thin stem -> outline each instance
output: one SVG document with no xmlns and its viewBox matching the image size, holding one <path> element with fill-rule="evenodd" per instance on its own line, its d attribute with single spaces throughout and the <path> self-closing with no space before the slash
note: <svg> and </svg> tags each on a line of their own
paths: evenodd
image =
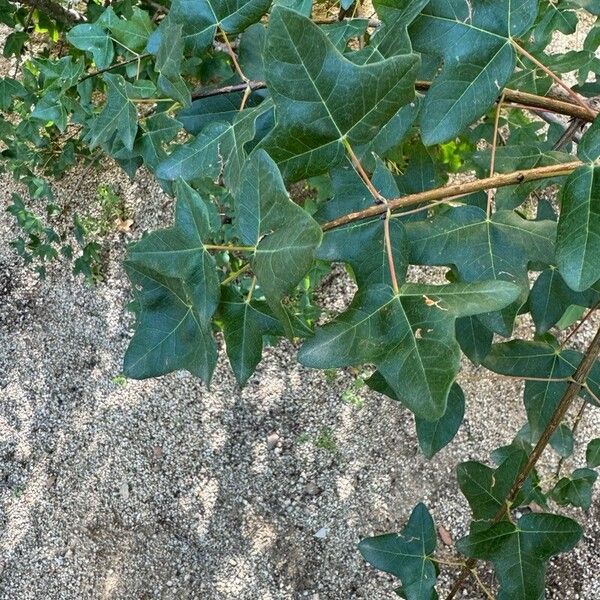
<svg viewBox="0 0 600 600">
<path fill-rule="evenodd" d="M 461 183 L 444 186 L 423 192 L 408 195 L 387 201 L 387 204 L 374 205 L 365 209 L 347 214 L 326 223 L 321 227 L 325 231 L 356 221 L 365 219 L 386 213 L 388 209 L 393 212 L 406 207 L 448 198 L 465 195 L 495 187 L 505 187 L 526 182 L 568 175 L 584 163 L 578 161 L 571 162 L 502 174 L 487 178 Z"/>
<path fill-rule="evenodd" d="M 458 198 L 465 197 L 461 195 L 456 197 L 442 199 L 427 205 L 414 209 L 407 211 L 402 212 L 392 215 L 392 218 L 402 218 L 402 217 L 428 210 L 436 206 L 447 203 Z"/>
<path fill-rule="evenodd" d="M 103 73 L 108 72 L 112 70 L 135 62 L 139 62 L 142 60 L 151 56 L 150 54 L 143 54 L 135 57 L 131 59 L 118 63 L 109 66 L 95 71 L 87 74 L 80 78 L 78 84 L 88 79 L 99 75 Z"/>
<path fill-rule="evenodd" d="M 563 341 L 560 345 L 562 349 L 574 335 L 575 335 L 594 312 L 594 311 L 600 307 L 600 299 L 596 304 L 592 306 L 589 310 L 583 317 L 577 325 L 568 335 Z"/>
<path fill-rule="evenodd" d="M 205 90 L 201 89 L 191 93 L 192 100 L 196 100 L 204 98 L 233 93 L 242 92 L 249 88 L 253 91 L 261 89 L 266 89 L 266 83 L 262 81 L 250 81 L 245 83 L 226 86 L 220 88 L 216 88 Z"/>
<path fill-rule="evenodd" d="M 362 166 L 361 162 L 355 154 L 348 140 L 344 138 L 343 140 L 343 144 L 351 160 L 353 166 L 356 171 L 373 197 L 378 203 L 383 204 L 387 203 L 387 199 L 380 194 L 371 181 L 370 178 Z"/>
<path fill-rule="evenodd" d="M 390 231 L 390 221 L 391 213 L 388 208 L 384 223 L 384 237 L 389 268 L 393 288 L 395 295 L 399 294 L 399 287 L 395 267 Z"/>
<path fill-rule="evenodd" d="M 237 271 L 232 273 L 221 282 L 221 285 L 226 285 L 238 278 L 238 277 L 250 269 L 250 264 L 247 264 Z"/>
<path fill-rule="evenodd" d="M 600 354 L 600 329 L 598 329 L 574 375 L 573 380 L 567 388 L 562 398 L 525 464 L 520 471 L 506 498 L 504 505 L 497 512 L 491 524 L 495 524 L 504 519 L 510 506 L 520 491 L 523 485 L 531 473 L 549 442 L 550 438 L 563 421 L 567 412 L 578 395 Z M 450 600 L 455 597 L 467 577 L 477 563 L 476 559 L 470 558 L 462 570 L 445 600 Z"/>
<path fill-rule="evenodd" d="M 384 240 L 392 284 L 395 295 L 399 293 L 399 287 L 396 272 L 391 240 L 390 227 L 391 212 L 389 208 L 388 200 L 376 189 L 352 148 L 348 140 L 344 138 L 343 141 L 344 146 L 350 158 L 354 168 L 379 206 L 383 208 L 385 213 L 384 226 Z"/>
<path fill-rule="evenodd" d="M 505 101 L 518 104 L 522 107 L 530 110 L 537 109 L 582 119 L 587 122 L 593 121 L 597 113 L 589 108 L 585 108 L 577 104 L 560 99 L 537 95 L 507 88 L 504 91 Z M 192 94 L 192 100 L 238 92 L 246 90 L 246 83 L 205 90 L 198 90 Z M 253 90 L 266 89 L 268 85 L 263 81 L 254 80 L 247 83 Z M 416 81 L 416 89 L 420 91 L 426 91 L 432 86 L 430 81 Z"/>
<path fill-rule="evenodd" d="M 253 275 L 253 277 L 250 289 L 245 300 L 246 303 L 250 303 L 256 286 L 257 281 L 257 277 Z"/>
<path fill-rule="evenodd" d="M 594 113 L 581 97 L 575 92 L 559 77 L 551 70 L 521 46 L 512 38 L 511 42 L 515 50 L 532 62 L 552 79 L 578 104 L 591 115 Z"/>
<path fill-rule="evenodd" d="M 503 93 L 496 107 L 495 116 L 493 136 L 491 154 L 489 176 L 493 178 L 495 167 L 496 150 L 497 148 L 498 132 L 500 115 L 505 96 Z M 487 190 L 487 201 L 486 214 L 489 220 L 491 214 L 494 195 L 493 188 Z"/>
<path fill-rule="evenodd" d="M 432 557 L 428 557 L 431 561 L 442 565 L 449 566 L 458 567 L 462 567 L 465 565 L 465 561 L 451 561 L 443 559 L 438 558 L 431 556 Z"/>
<path fill-rule="evenodd" d="M 239 111 L 243 110 L 252 90 L 250 86 L 250 80 L 244 73 L 239 63 L 235 52 L 229 40 L 225 31 L 221 28 L 219 30 L 222 36 L 228 53 L 232 61 L 235 71 L 245 84 L 244 94 L 240 106 Z"/>
<path fill-rule="evenodd" d="M 598 405 L 600 405 L 600 398 L 594 393 L 586 382 L 583 386 L 582 386 Z"/>
<path fill-rule="evenodd" d="M 218 245 L 204 244 L 203 246 L 205 250 L 226 251 L 251 252 L 255 252 L 255 246 L 246 246 L 224 245 Z"/>
<path fill-rule="evenodd" d="M 489 600 L 495 600 L 495 598 L 491 591 L 490 591 L 480 578 L 476 568 L 475 568 L 471 571 L 477 583 L 480 588 L 484 593 Z"/>
</svg>

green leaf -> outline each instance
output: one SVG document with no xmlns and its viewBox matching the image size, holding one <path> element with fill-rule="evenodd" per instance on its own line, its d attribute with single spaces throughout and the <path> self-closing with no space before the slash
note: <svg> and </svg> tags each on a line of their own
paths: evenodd
<svg viewBox="0 0 600 600">
<path fill-rule="evenodd" d="M 421 450 L 426 458 L 431 458 L 438 452 L 452 441 L 461 425 L 464 417 L 465 403 L 464 393 L 457 383 L 453 383 L 448 394 L 446 411 L 439 419 L 432 421 L 423 418 L 415 417 L 416 432 Z M 397 401 L 401 401 L 379 371 L 377 371 L 366 380 L 366 384 L 373 390 L 385 395 Z"/>
<path fill-rule="evenodd" d="M 590 507 L 592 502 L 592 492 L 593 486 L 598 476 L 595 470 L 588 468 L 581 468 L 573 471 L 570 477 L 564 477 L 560 479 L 550 493 L 550 496 L 560 505 L 569 505 L 582 508 L 587 511 Z"/>
<path fill-rule="evenodd" d="M 167 22 L 163 28 L 160 44 L 156 56 L 155 70 L 159 73 L 157 86 L 160 91 L 178 101 L 184 106 L 189 106 L 191 103 L 191 94 L 186 83 L 181 76 L 181 69 L 183 60 L 184 46 L 184 42 L 182 36 L 182 25 L 172 22 Z"/>
<path fill-rule="evenodd" d="M 571 305 L 592 306 L 600 299 L 599 293 L 592 288 L 582 292 L 576 292 L 567 286 L 557 269 L 551 268 L 542 272 L 531 289 L 529 300 L 530 311 L 535 324 L 538 335 L 545 333 L 559 321 Z"/>
<path fill-rule="evenodd" d="M 586 452 L 586 463 L 589 468 L 595 468 L 600 466 L 600 438 L 595 438 L 589 442 Z"/>
<path fill-rule="evenodd" d="M 593 162 L 600 157 L 600 118 L 597 117 L 582 137 L 577 147 L 577 154 L 580 159 L 585 162 Z"/>
<path fill-rule="evenodd" d="M 553 257 L 556 224 L 550 221 L 532 221 L 524 219 L 512 211 L 498 211 L 488 221 L 484 210 L 474 206 L 464 206 L 454 208 L 428 221 L 408 223 L 406 229 L 411 245 L 410 262 L 414 264 L 455 266 L 461 280 L 468 282 L 487 280 L 509 280 L 520 286 L 521 292 L 517 302 L 499 315 L 486 315 L 479 318 L 489 329 L 506 336 L 510 335 L 517 312 L 525 302 L 529 293 L 528 264 L 532 261 L 546 262 Z"/>
<path fill-rule="evenodd" d="M 177 112 L 177 118 L 182 124 L 186 131 L 195 135 L 199 134 L 202 129 L 215 122 L 226 122 L 231 124 L 239 114 L 239 110 L 244 93 L 232 93 L 203 98 L 195 101 L 188 107 Z M 251 94 L 246 104 L 247 109 L 256 106 L 263 100 L 256 94 Z"/>
<path fill-rule="evenodd" d="M 306 341 L 299 351 L 298 360 L 306 366 L 325 369 L 359 365 L 367 363 L 375 364 L 396 395 L 418 417 L 433 421 L 439 419 L 446 410 L 446 399 L 459 365 L 459 348 L 454 336 L 454 322 L 457 317 L 479 313 L 504 306 L 515 300 L 519 288 L 507 282 L 486 282 L 477 284 L 454 284 L 442 286 L 408 284 L 402 285 L 397 296 L 388 285 L 373 284 L 357 292 L 348 310 L 317 331 L 314 337 Z"/>
<path fill-rule="evenodd" d="M 121 142 L 126 149 L 132 150 L 138 126 L 137 119 L 137 110 L 135 104 L 130 100 L 137 96 L 136 89 L 121 76 L 107 73 L 102 75 L 107 87 L 107 100 L 103 109 L 89 124 L 89 129 L 85 137 L 91 150 L 99 145 L 108 143 Z"/>
<path fill-rule="evenodd" d="M 338 51 L 344 52 L 350 39 L 362 36 L 366 31 L 368 27 L 368 19 L 362 19 L 356 18 L 335 22 L 330 24 L 322 25 L 322 29 Z"/>
<path fill-rule="evenodd" d="M 322 234 L 319 226 L 306 211 L 292 201 L 289 196 L 276 164 L 264 151 L 259 150 L 250 157 L 242 172 L 240 189 L 235 196 L 235 224 L 240 239 L 246 244 L 255 246 L 252 266 L 261 289 L 272 306 L 278 307 L 285 296 L 292 292 L 313 264 L 315 250 L 321 241 Z"/>
<path fill-rule="evenodd" d="M 102 27 L 96 24 L 81 24 L 73 27 L 67 34 L 67 39 L 75 48 L 88 52 L 92 55 L 95 65 L 100 69 L 108 67 L 112 63 L 114 56 L 114 48 L 113 43 L 107 31 Z"/>
<path fill-rule="evenodd" d="M 306 17 L 310 17 L 311 16 L 313 0 L 274 0 L 273 4 L 282 6 L 296 11 Z"/>
<path fill-rule="evenodd" d="M 261 359 L 263 344 L 263 337 L 267 335 L 284 335 L 279 321 L 273 317 L 266 302 L 253 300 L 248 302 L 230 287 L 225 287 L 222 291 L 220 308 L 226 345 L 227 354 L 239 385 L 244 385 L 255 370 Z"/>
<path fill-rule="evenodd" d="M 387 255 L 384 238 L 384 221 L 378 218 L 369 220 L 359 221 L 328 231 L 324 235 L 322 243 L 317 251 L 316 258 L 330 262 L 346 262 L 351 266 L 357 283 L 362 288 L 372 284 L 386 284 L 391 285 L 391 280 Z M 392 241 L 392 249 L 397 277 L 403 280 L 408 268 L 408 247 L 403 225 L 399 220 L 394 219 L 390 223 L 390 237 Z"/>
<path fill-rule="evenodd" d="M 600 277 L 600 169 L 592 166 L 584 166 L 579 168 L 570 175 L 562 189 L 561 202 L 561 213 L 559 218 L 556 256 L 559 270 L 567 285 L 574 290 L 581 292 L 592 286 Z"/>
<path fill-rule="evenodd" d="M 217 350 L 211 327 L 211 319 L 218 306 L 220 290 L 215 261 L 204 248 L 203 240 L 210 232 L 208 210 L 201 197 L 185 183 L 177 182 L 175 187 L 177 198 L 175 226 L 148 234 L 138 242 L 130 246 L 125 266 L 132 283 L 136 298 L 132 308 L 136 314 L 136 330 L 125 357 L 124 372 L 127 377 L 139 379 L 158 376 L 180 369 L 185 369 L 209 383 L 216 364 Z"/>
<path fill-rule="evenodd" d="M 476 365 L 481 364 L 491 349 L 493 338 L 493 332 L 483 325 L 477 317 L 464 317 L 456 320 L 456 337 L 464 354 Z"/>
<path fill-rule="evenodd" d="M 381 23 L 370 39 L 366 47 L 352 54 L 349 58 L 358 64 L 371 64 L 393 56 L 410 53 L 412 50 L 407 31 L 407 27 L 430 0 L 374 0 L 373 4 Z"/>
<path fill-rule="evenodd" d="M 509 453 L 495 470 L 479 462 L 470 461 L 459 464 L 457 468 L 457 477 L 461 491 L 469 503 L 475 520 L 492 520 L 502 508 L 506 507 L 506 499 L 521 469 L 527 461 L 527 454 L 522 450 L 511 448 Z M 512 503 L 513 507 L 530 501 L 532 490 L 531 478 L 529 478 L 524 487 Z"/>
<path fill-rule="evenodd" d="M 394 575 L 402 581 L 402 593 L 407 600 L 434 600 L 438 597 L 434 587 L 436 583 L 437 573 L 436 563 L 431 559 L 436 547 L 436 536 L 433 519 L 424 504 L 418 504 L 414 509 L 409 520 L 400 533 L 388 534 L 363 539 L 359 544 L 358 548 L 365 559 L 376 568 Z"/>
<path fill-rule="evenodd" d="M 272 105 L 268 100 L 255 107 L 241 111 L 232 123 L 216 122 L 205 127 L 199 135 L 191 141 L 181 145 L 158 166 L 156 176 L 171 182 L 179 178 L 189 181 L 202 177 L 215 180 L 221 175 L 230 191 L 235 191 L 239 184 L 240 175 L 247 155 L 245 145 L 254 139 L 257 129 L 257 124 L 271 113 Z"/>
<path fill-rule="evenodd" d="M 573 350 L 561 350 L 544 342 L 534 342 L 519 340 L 514 340 L 509 342 L 493 345 L 490 353 L 483 363 L 485 367 L 497 373 L 510 376 L 555 379 L 567 379 L 575 372 L 582 358 L 581 353 Z M 568 385 L 568 381 L 527 381 L 525 387 L 524 400 L 533 439 L 539 437 L 552 416 Z M 600 374 L 596 366 L 586 381 L 596 394 L 600 381 Z"/>
<path fill-rule="evenodd" d="M 218 29 L 222 29 L 228 34 L 238 34 L 254 23 L 260 20 L 270 7 L 272 0 L 172 0 L 168 15 L 150 38 L 147 48 L 150 53 L 157 53 L 165 29 L 173 24 L 180 24 L 183 28 L 185 51 L 195 54 L 200 54 L 210 46 Z"/>
<path fill-rule="evenodd" d="M 581 527 L 574 521 L 566 517 L 544 513 L 530 513 L 521 517 L 516 524 L 508 521 L 502 521 L 490 526 L 488 522 L 474 521 L 471 526 L 470 534 L 456 543 L 457 549 L 466 556 L 491 561 L 494 565 L 500 588 L 496 600 L 538 600 L 543 597 L 546 567 L 545 563 L 554 555 L 571 550 L 578 542 L 582 534 Z"/>
<path fill-rule="evenodd" d="M 424 419 L 416 418 L 416 429 L 419 445 L 423 453 L 427 458 L 431 458 L 453 440 L 461 425 L 463 420 L 465 407 L 465 399 L 464 394 L 461 388 L 457 383 L 453 383 L 448 396 L 446 410 L 442 417 L 435 421 L 429 421 Z"/>
<path fill-rule="evenodd" d="M 419 59 L 413 54 L 395 57 L 370 65 L 359 66 L 350 62 L 341 54 L 318 26 L 294 11 L 276 7 L 271 15 L 267 38 L 265 64 L 266 78 L 276 109 L 276 128 L 261 144 L 279 165 L 286 180 L 296 180 L 323 173 L 343 161 L 345 155 L 344 140 L 353 145 L 365 144 L 370 141 L 401 107 L 409 103 L 414 97 L 414 86 Z"/>
<path fill-rule="evenodd" d="M 555 431 L 550 440 L 550 444 L 555 451 L 562 457 L 565 458 L 569 456 L 573 453 L 574 441 L 573 433 L 569 427 L 563 423 Z"/>
<path fill-rule="evenodd" d="M 144 123 L 145 128 L 142 133 L 136 141 L 135 148 L 141 155 L 147 167 L 154 170 L 163 159 L 167 156 L 163 146 L 167 143 L 173 140 L 181 130 L 181 123 L 174 119 L 163 113 L 158 113 L 147 118 Z"/>
<path fill-rule="evenodd" d="M 8 77 L 2 77 L 0 80 L 0 110 L 8 110 L 15 98 L 22 98 L 27 95 L 27 91 L 19 81 Z"/>
<path fill-rule="evenodd" d="M 31 114 L 32 118 L 37 119 L 45 123 L 54 123 L 62 133 L 67 125 L 67 112 L 64 106 L 64 100 L 61 93 L 55 90 L 50 90 L 42 96 L 36 104 Z"/>
<path fill-rule="evenodd" d="M 408 30 L 415 50 L 442 57 L 444 62 L 443 70 L 435 79 L 425 98 L 421 114 L 422 138 L 427 146 L 451 140 L 488 110 L 496 101 L 513 72 L 515 65 L 515 51 L 511 43 L 511 37 L 523 35 L 535 21 L 538 0 L 505 0 L 494 2 L 486 0 L 431 0 Z"/>
<path fill-rule="evenodd" d="M 116 18 L 111 20 L 109 28 L 113 37 L 127 48 L 134 52 L 142 53 L 147 45 L 148 40 L 154 29 L 154 26 L 148 13 L 135 6 L 132 9 L 132 15 L 127 19 Z"/>
</svg>

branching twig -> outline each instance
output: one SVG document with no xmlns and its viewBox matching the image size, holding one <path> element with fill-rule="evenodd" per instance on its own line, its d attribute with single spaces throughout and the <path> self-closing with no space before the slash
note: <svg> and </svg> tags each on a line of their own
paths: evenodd
<svg viewBox="0 0 600 600">
<path fill-rule="evenodd" d="M 512 44 L 515 49 L 533 63 L 545 73 L 572 98 L 574 102 L 578 104 L 591 115 L 595 114 L 594 112 L 577 93 L 572 90 L 567 84 L 550 69 L 517 43 L 516 41 L 512 40 Z"/>
<path fill-rule="evenodd" d="M 396 274 L 390 230 L 390 226 L 391 212 L 388 201 L 375 187 L 353 150 L 348 140 L 344 139 L 343 143 L 346 150 L 356 171 L 366 186 L 377 204 L 375 206 L 381 207 L 385 213 L 384 222 L 384 240 L 392 285 L 395 294 L 399 294 L 399 287 Z"/>
<path fill-rule="evenodd" d="M 509 507 L 517 496 L 526 480 L 532 472 L 555 431 L 560 425 L 573 402 L 580 392 L 600 353 L 600 329 L 598 329 L 582 360 L 573 376 L 573 380 L 565 392 L 560 402 L 534 448 L 530 454 L 526 463 L 520 471 L 506 498 L 505 502 L 499 510 L 492 521 L 493 525 L 504 518 Z M 450 600 L 455 597 L 467 577 L 478 561 L 472 558 L 467 561 L 445 600 Z"/>
<path fill-rule="evenodd" d="M 108 72 L 115 69 L 135 62 L 139 63 L 142 60 L 151 56 L 151 54 L 143 54 L 134 57 L 134 58 L 114 64 L 87 74 L 81 77 L 78 83 L 80 83 L 88 79 L 99 75 L 103 73 Z"/>
<path fill-rule="evenodd" d="M 503 93 L 496 107 L 494 126 L 492 145 L 490 163 L 489 177 L 493 177 L 495 168 L 495 162 L 497 145 L 499 122 L 501 110 L 505 96 Z M 491 216 L 492 206 L 494 195 L 493 188 L 487 189 L 487 200 L 486 213 L 488 218 Z"/>
<path fill-rule="evenodd" d="M 387 205 L 375 205 L 362 210 L 347 214 L 323 224 L 322 229 L 329 230 L 356 221 L 379 215 L 385 213 L 388 209 L 392 212 L 406 207 L 468 194 L 493 188 L 509 186 L 526 182 L 568 175 L 584 163 L 578 161 L 571 162 L 502 174 L 487 178 L 445 186 L 422 192 L 408 195 L 388 201 Z"/>
</svg>

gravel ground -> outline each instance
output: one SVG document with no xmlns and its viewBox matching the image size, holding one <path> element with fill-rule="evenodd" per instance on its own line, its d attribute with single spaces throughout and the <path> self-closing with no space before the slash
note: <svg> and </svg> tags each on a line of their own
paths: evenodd
<svg viewBox="0 0 600 600">
<path fill-rule="evenodd" d="M 82 212 L 93 203 L 97 184 L 108 183 L 120 192 L 134 220 L 130 234 L 115 233 L 105 282 L 92 288 L 70 274 L 66 267 L 53 267 L 46 281 L 39 281 L 19 260 L 7 243 L 16 236 L 11 217 L 2 210 L 0 218 L 0 567 L 0 600 L 174 599 L 321 600 L 393 599 L 392 578 L 366 566 L 355 548 L 360 537 L 401 528 L 415 503 L 424 500 L 438 522 L 457 540 L 468 526 L 468 509 L 456 485 L 453 469 L 458 462 L 471 459 L 485 460 L 490 450 L 511 440 L 523 417 L 520 383 L 491 375 L 466 363 L 460 378 L 468 403 L 465 421 L 455 441 L 429 462 L 418 453 L 412 418 L 399 404 L 363 389 L 353 390 L 354 374 L 342 371 L 332 378 L 297 365 L 295 348 L 287 342 L 267 350 L 258 371 L 243 390 L 239 389 L 224 359 L 220 362 L 210 389 L 183 372 L 147 382 L 116 381 L 133 322 L 125 307 L 131 296 L 120 262 L 127 238 L 169 223 L 173 204 L 143 173 L 132 183 L 109 164 L 101 174 L 91 174 L 76 195 L 72 191 L 81 176 L 76 172 L 57 185 L 58 202 L 73 201 Z M 587 512 L 567 510 L 585 525 L 585 537 L 574 551 L 553 561 L 549 569 L 547 598 L 555 599 L 599 597 L 600 501 Z M 323 304 L 339 307 L 349 300 L 350 288 L 341 277 L 323 288 Z M 600 411 L 587 411 L 578 436 L 582 440 L 600 435 Z M 0 181 L 1 208 L 6 208 L 15 184 L 6 179 Z M 461 598 L 479 600 L 485 596 L 469 584 Z M 577 340 L 581 347 L 590 341 L 593 331 L 589 323 Z M 551 469 L 559 458 L 549 450 L 544 466 Z M 442 571 L 441 588 L 446 590 L 450 574 Z M 482 566 L 483 580 L 490 582 L 489 572 Z M 453 556 L 440 540 L 443 555 Z M 581 447 L 574 464 L 582 463 Z"/>
</svg>

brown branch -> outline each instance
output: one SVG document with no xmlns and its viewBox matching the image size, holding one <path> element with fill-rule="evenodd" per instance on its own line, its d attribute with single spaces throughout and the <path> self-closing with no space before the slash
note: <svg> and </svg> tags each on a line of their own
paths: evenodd
<svg viewBox="0 0 600 600">
<path fill-rule="evenodd" d="M 419 193 L 411 194 L 391 200 L 385 205 L 375 205 L 362 210 L 347 214 L 326 223 L 321 227 L 325 231 L 356 221 L 382 214 L 388 210 L 395 211 L 406 207 L 460 195 L 464 195 L 493 188 L 504 187 L 532 181 L 568 175 L 583 164 L 580 160 L 566 163 L 541 167 L 509 173 L 463 183 L 449 185 Z"/>
<path fill-rule="evenodd" d="M 578 105 L 567 101 L 551 97 L 536 95 L 507 88 L 503 91 L 506 103 L 512 103 L 520 105 L 519 108 L 528 108 L 542 110 L 581 119 L 587 122 L 593 121 L 594 117 L 589 111 Z M 206 90 L 202 89 L 192 93 L 192 100 L 208 97 L 244 91 L 248 85 L 244 84 L 239 84 L 210 89 Z M 266 82 L 255 80 L 248 83 L 253 91 L 267 88 Z M 431 82 L 427 81 L 417 81 L 415 86 L 418 91 L 427 91 L 431 86 Z"/>
<path fill-rule="evenodd" d="M 519 473 L 506 498 L 504 505 L 500 508 L 492 521 L 492 525 L 504 519 L 509 506 L 515 499 L 540 458 L 553 434 L 563 421 L 567 412 L 578 395 L 600 354 L 600 329 L 598 329 L 574 375 L 571 382 L 534 448 L 529 456 L 528 460 Z M 467 577 L 476 564 L 478 560 L 471 558 L 466 563 L 446 599 L 450 600 L 455 597 Z"/>
<path fill-rule="evenodd" d="M 244 83 L 226 86 L 220 88 L 206 89 L 208 90 L 202 89 L 193 92 L 191 96 L 192 100 L 196 100 L 204 98 L 227 94 L 231 93 L 242 92 L 249 88 L 253 91 L 261 89 L 266 89 L 267 86 L 265 82 L 261 81 L 249 81 L 248 83 Z"/>
<path fill-rule="evenodd" d="M 58 3 L 51 0 L 18 0 L 20 5 L 21 4 L 28 6 L 43 13 L 53 19 L 67 25 L 71 25 L 76 23 L 85 21 L 85 18 L 74 11 L 71 11 L 65 8 Z"/>
<path fill-rule="evenodd" d="M 544 72 L 573 99 L 573 101 L 581 106 L 583 110 L 589 113 L 593 119 L 595 113 L 576 92 L 571 89 L 563 80 L 550 69 L 516 42 L 517 41 L 512 40 L 512 44 L 516 51 L 524 56 Z"/>
</svg>

